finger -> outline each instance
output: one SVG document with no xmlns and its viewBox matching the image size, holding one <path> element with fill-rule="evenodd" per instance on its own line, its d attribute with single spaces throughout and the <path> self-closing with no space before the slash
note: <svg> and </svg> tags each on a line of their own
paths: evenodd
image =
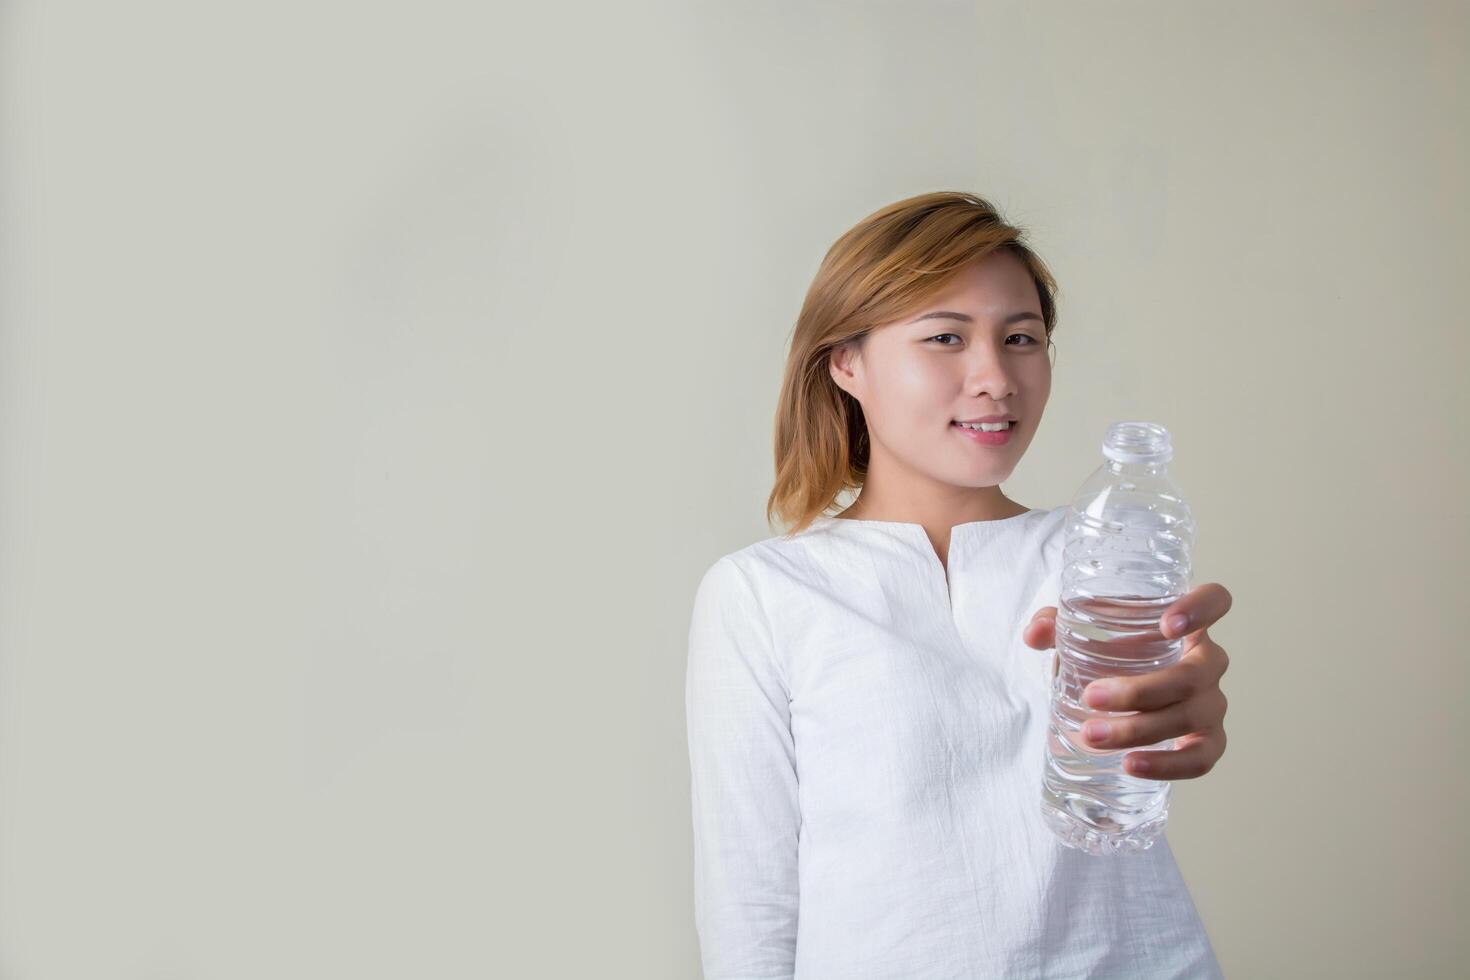
<svg viewBox="0 0 1470 980">
<path fill-rule="evenodd" d="M 1161 619 L 1161 631 L 1166 639 L 1175 639 L 1195 631 L 1204 629 L 1215 623 L 1230 610 L 1233 600 L 1231 594 L 1224 586 L 1217 583 L 1207 583 L 1192 590 L 1168 607 Z M 1185 621 L 1176 625 L 1175 616 L 1183 616 Z"/>
<path fill-rule="evenodd" d="M 1023 640 L 1027 645 L 1037 649 L 1047 649 L 1053 647 L 1055 640 L 1055 623 L 1056 607 L 1048 606 L 1037 611 L 1023 630 Z"/>
<path fill-rule="evenodd" d="M 1200 632 L 1200 639 L 1184 651 L 1179 662 L 1197 662 L 1204 669 L 1207 677 L 1213 678 L 1214 683 L 1218 684 L 1219 680 L 1228 669 L 1229 659 L 1226 649 Z"/>
<path fill-rule="evenodd" d="M 1227 705 L 1223 692 L 1216 688 L 1195 698 L 1159 709 L 1127 715 L 1090 718 L 1082 727 L 1082 734 L 1089 747 L 1100 749 L 1115 749 L 1154 745 L 1165 740 L 1195 733 L 1211 732 L 1222 726 Z"/>
<path fill-rule="evenodd" d="M 1132 677 L 1108 677 L 1093 681 L 1083 690 L 1083 703 L 1089 707 L 1117 711 L 1140 710 L 1156 710 L 1175 703 L 1188 700 L 1212 688 L 1219 689 L 1216 662 L 1199 655 L 1187 658 L 1182 657 L 1172 665 Z"/>
<path fill-rule="evenodd" d="M 1028 645 L 1037 649 L 1049 649 L 1055 644 L 1055 630 L 1053 620 L 1040 619 L 1029 623 L 1022 637 Z"/>
<path fill-rule="evenodd" d="M 1224 753 L 1227 742 L 1225 730 L 1221 728 L 1213 732 L 1191 734 L 1178 739 L 1175 750 L 1159 750 L 1128 753 L 1124 758 L 1124 768 L 1128 773 L 1155 780 L 1168 780 L 1196 778 L 1210 772 Z"/>
</svg>

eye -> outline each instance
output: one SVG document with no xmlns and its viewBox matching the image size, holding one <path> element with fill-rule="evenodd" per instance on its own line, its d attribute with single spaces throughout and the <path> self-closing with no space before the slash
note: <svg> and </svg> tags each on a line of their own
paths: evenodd
<svg viewBox="0 0 1470 980">
<path fill-rule="evenodd" d="M 1023 334 L 1012 334 L 1007 339 L 1018 337 L 1029 342 L 1018 346 L 1036 346 L 1039 342 L 1034 338 L 1029 335 Z M 931 341 L 936 341 L 944 337 L 952 337 L 959 339 L 958 335 L 951 333 L 947 333 L 928 338 Z M 952 344 L 941 344 L 941 346 L 955 346 Z"/>
</svg>

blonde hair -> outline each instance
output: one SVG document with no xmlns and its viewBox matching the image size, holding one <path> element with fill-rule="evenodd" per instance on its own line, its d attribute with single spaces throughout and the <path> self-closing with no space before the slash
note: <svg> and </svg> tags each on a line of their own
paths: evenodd
<svg viewBox="0 0 1470 980">
<path fill-rule="evenodd" d="M 768 525 L 775 517 L 788 525 L 787 536 L 801 532 L 834 503 L 843 490 L 861 488 L 870 456 L 866 424 L 860 404 L 833 381 L 827 366 L 831 349 L 847 341 L 859 345 L 874 328 L 917 312 L 969 263 L 998 251 L 1010 251 L 1026 265 L 1037 287 L 1048 345 L 1056 320 L 1056 282 L 1045 265 L 1024 241 L 1025 230 L 1006 221 L 991 203 L 971 193 L 942 191 L 906 198 L 872 213 L 840 237 L 827 252 L 809 288 L 794 328 L 773 428 L 776 476 L 766 509 Z"/>
</svg>

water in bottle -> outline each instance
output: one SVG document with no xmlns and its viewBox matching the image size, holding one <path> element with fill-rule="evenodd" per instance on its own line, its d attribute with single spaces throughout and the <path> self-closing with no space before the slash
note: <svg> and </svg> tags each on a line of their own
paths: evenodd
<svg viewBox="0 0 1470 980">
<path fill-rule="evenodd" d="M 1150 848 L 1162 832 L 1167 819 L 1170 782 L 1134 776 L 1123 769 L 1123 758 L 1131 752 L 1174 748 L 1174 740 L 1117 750 L 1091 748 L 1080 728 L 1088 718 L 1130 715 L 1133 711 L 1105 711 L 1082 704 L 1084 688 L 1100 677 L 1139 675 L 1174 664 L 1182 653 L 1184 638 L 1164 639 L 1159 626 L 1163 611 L 1189 590 L 1195 526 L 1190 510 L 1166 471 L 1173 452 L 1167 429 L 1150 422 L 1119 422 L 1110 426 L 1103 443 L 1104 462 L 1081 486 L 1067 514 L 1055 630 L 1056 637 L 1041 809 L 1047 825 L 1067 845 L 1095 855 L 1139 853 Z"/>
</svg>

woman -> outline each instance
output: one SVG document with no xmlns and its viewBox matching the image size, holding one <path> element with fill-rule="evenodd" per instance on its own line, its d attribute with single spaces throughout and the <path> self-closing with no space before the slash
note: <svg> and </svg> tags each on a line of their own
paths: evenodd
<svg viewBox="0 0 1470 980">
<path fill-rule="evenodd" d="M 1039 426 L 1050 388 L 1055 283 L 1044 264 L 986 200 L 963 193 L 934 193 L 898 202 L 871 215 L 835 242 L 816 274 L 793 335 L 775 428 L 776 482 L 767 506 L 790 530 L 718 559 L 699 582 L 691 623 L 686 695 L 695 843 L 695 912 L 706 979 L 1219 977 L 1221 970 L 1165 838 L 1141 854 L 1102 859 L 1062 845 L 1043 824 L 1039 810 L 1050 679 L 1055 606 L 1036 607 L 1058 595 L 1064 507 L 1031 510 L 1001 492 Z M 1209 771 L 1224 750 L 1223 651 L 1204 631 L 1230 608 L 1229 592 L 1214 583 L 1194 589 L 1168 609 L 1190 618 L 1166 637 L 1188 636 L 1179 663 L 1151 674 L 1087 688 L 1089 705 L 1130 713 L 1093 745 L 1118 750 L 1180 736 L 1175 751 L 1132 752 L 1128 768 L 1156 779 L 1192 778 Z M 852 506 L 834 516 L 824 513 L 847 488 L 861 490 Z M 1009 423 L 994 435 L 975 428 L 992 417 Z"/>
</svg>

